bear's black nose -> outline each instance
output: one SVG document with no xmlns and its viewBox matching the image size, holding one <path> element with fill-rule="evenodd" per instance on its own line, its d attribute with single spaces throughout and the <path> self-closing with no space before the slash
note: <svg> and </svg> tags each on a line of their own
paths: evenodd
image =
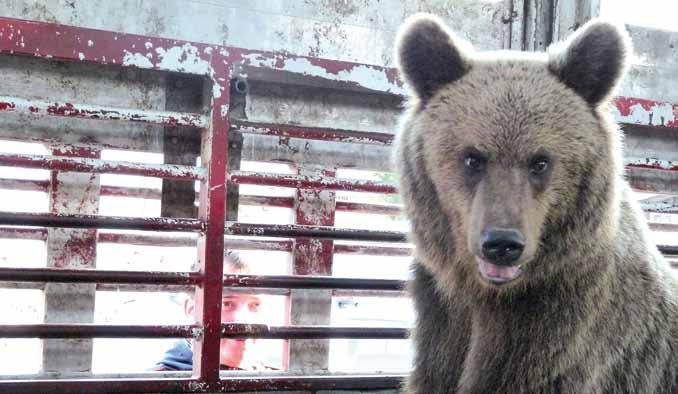
<svg viewBox="0 0 678 394">
<path fill-rule="evenodd" d="M 480 240 L 483 257 L 491 263 L 502 266 L 509 266 L 520 257 L 525 247 L 525 243 L 523 235 L 519 231 L 511 229 L 486 229 L 481 232 Z"/>
</svg>

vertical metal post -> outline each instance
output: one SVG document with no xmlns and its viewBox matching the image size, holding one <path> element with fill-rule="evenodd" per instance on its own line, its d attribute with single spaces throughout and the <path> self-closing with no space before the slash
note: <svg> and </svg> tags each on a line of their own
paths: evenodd
<svg viewBox="0 0 678 394">
<path fill-rule="evenodd" d="M 53 214 L 97 214 L 99 205 L 100 178 L 97 174 L 51 171 L 49 210 Z M 76 284 L 50 283 L 45 286 L 44 294 L 45 300 L 45 313 L 44 322 L 49 323 L 93 323 L 95 293 L 95 284 Z M 48 258 L 48 267 L 69 269 L 76 268 L 95 268 L 97 229 L 81 229 L 49 228 L 47 240 Z M 43 373 L 86 374 L 91 373 L 92 357 L 92 339 L 46 339 L 43 343 Z M 100 150 L 89 148 L 78 148 L 71 146 L 53 146 L 52 155 L 72 157 L 100 158 Z"/>
<path fill-rule="evenodd" d="M 203 77 L 168 74 L 166 78 L 166 96 L 165 109 L 170 111 L 191 112 L 200 112 L 204 104 L 201 97 L 203 83 Z M 188 130 L 184 127 L 165 126 L 163 136 L 163 145 L 164 163 L 171 164 L 187 165 L 194 166 L 200 150 L 200 136 L 192 130 Z M 192 218 L 196 216 L 194 182 L 163 179 L 162 184 L 161 207 L 161 217 L 177 217 Z"/>
<path fill-rule="evenodd" d="M 292 290 L 290 297 L 290 319 L 292 324 L 299 325 L 330 325 L 332 292 L 328 290 Z M 334 226 L 336 201 L 335 192 L 310 189 L 297 189 L 294 208 L 296 216 L 295 224 Z M 293 254 L 293 275 L 331 275 L 332 271 L 333 249 L 333 240 L 305 239 L 297 239 L 294 245 Z M 329 340 L 289 340 L 289 368 L 293 371 L 327 370 L 329 359 Z M 311 167 L 299 167 L 298 171 L 299 175 L 322 175 L 328 177 L 335 176 L 335 170 L 327 170 Z"/>
<path fill-rule="evenodd" d="M 215 98 L 211 84 L 206 84 L 205 97 L 211 97 L 210 113 L 211 127 L 204 130 L 202 138 L 201 161 L 203 166 L 208 167 L 208 176 L 201 184 L 200 189 L 199 218 L 206 223 L 205 231 L 198 239 L 198 255 L 201 271 L 204 275 L 203 285 L 196 289 L 196 318 L 203 323 L 203 335 L 194 342 L 194 374 L 210 386 L 219 382 L 219 358 L 223 272 L 224 230 L 226 195 L 226 171 L 229 123 L 228 118 L 229 88 L 221 89 L 221 95 Z M 224 65 L 213 61 L 213 68 L 224 69 Z M 217 79 L 211 83 L 220 83 Z M 229 83 L 227 78 L 223 83 Z"/>
</svg>

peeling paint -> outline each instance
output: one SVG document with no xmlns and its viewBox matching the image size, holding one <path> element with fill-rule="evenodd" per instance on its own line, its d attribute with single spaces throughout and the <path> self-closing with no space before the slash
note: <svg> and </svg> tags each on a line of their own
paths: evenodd
<svg viewBox="0 0 678 394">
<path fill-rule="evenodd" d="M 621 123 L 671 127 L 678 127 L 678 104 L 674 104 L 649 100 L 623 97 L 617 97 L 614 101 L 611 111 L 616 120 Z"/>
<path fill-rule="evenodd" d="M 393 71 L 376 66 L 329 61 L 320 61 L 307 58 L 278 55 L 274 57 L 266 57 L 259 54 L 244 54 L 243 58 L 244 64 L 256 67 L 272 68 L 308 76 L 324 78 L 331 80 L 351 82 L 368 89 L 401 95 L 405 95 L 405 90 Z"/>
<path fill-rule="evenodd" d="M 186 179 L 201 180 L 206 176 L 206 169 L 198 167 L 170 164 L 150 164 L 120 161 L 113 161 L 74 157 L 64 157 L 44 155 L 12 154 L 0 154 L 0 164 L 6 166 L 48 169 L 53 170 L 98 173 L 113 173 L 142 176 L 157 177 L 172 179 Z"/>
<path fill-rule="evenodd" d="M 155 49 L 160 61 L 157 66 L 162 69 L 174 70 L 180 72 L 184 72 L 205 75 L 210 75 L 212 72 L 209 62 L 200 57 L 199 48 L 187 43 L 180 47 L 176 46 L 168 49 L 160 48 Z"/>
<path fill-rule="evenodd" d="M 133 66 L 141 68 L 153 68 L 153 64 L 147 57 L 140 53 L 132 53 L 126 50 L 125 52 L 122 64 L 125 66 Z"/>
</svg>

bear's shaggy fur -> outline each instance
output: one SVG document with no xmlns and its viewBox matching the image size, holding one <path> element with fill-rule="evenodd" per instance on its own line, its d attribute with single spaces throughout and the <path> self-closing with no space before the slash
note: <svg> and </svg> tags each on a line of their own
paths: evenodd
<svg viewBox="0 0 678 394">
<path fill-rule="evenodd" d="M 399 33 L 396 45 L 397 64 L 413 95 L 403 119 L 396 152 L 401 192 L 412 227 L 411 237 L 416 246 L 412 292 L 418 318 L 413 334 L 416 356 L 405 391 L 418 394 L 470 393 L 678 393 L 677 288 L 669 266 L 648 238 L 649 230 L 623 176 L 620 132 L 607 112 L 611 96 L 625 70 L 631 43 L 624 29 L 602 21 L 590 21 L 564 42 L 551 46 L 545 54 L 502 51 L 479 53 L 449 32 L 436 17 L 418 14 L 407 21 Z M 501 237 L 510 234 L 513 244 L 491 249 L 492 231 Z M 515 260 L 505 258 L 511 250 L 520 254 Z"/>
</svg>

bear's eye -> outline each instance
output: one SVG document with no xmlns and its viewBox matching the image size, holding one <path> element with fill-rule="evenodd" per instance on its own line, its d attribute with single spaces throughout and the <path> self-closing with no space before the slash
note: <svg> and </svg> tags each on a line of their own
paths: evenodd
<svg viewBox="0 0 678 394">
<path fill-rule="evenodd" d="M 550 163 L 549 158 L 544 156 L 540 156 L 532 160 L 529 170 L 531 174 L 536 175 L 540 175 L 544 173 L 548 170 Z"/>
<path fill-rule="evenodd" d="M 485 158 L 476 153 L 468 153 L 464 159 L 464 163 L 467 168 L 475 172 L 479 172 L 483 170 L 485 166 L 486 162 Z"/>
</svg>

